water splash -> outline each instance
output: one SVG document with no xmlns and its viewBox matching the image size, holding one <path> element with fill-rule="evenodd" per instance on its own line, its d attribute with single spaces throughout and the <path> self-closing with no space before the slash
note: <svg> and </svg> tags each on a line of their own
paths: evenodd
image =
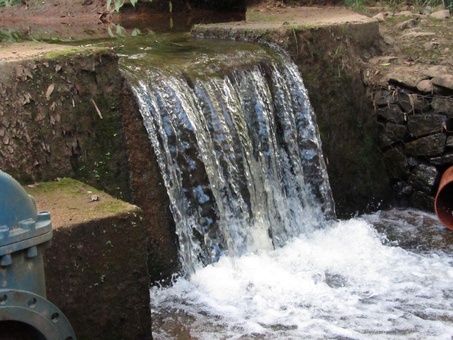
<svg viewBox="0 0 453 340">
<path fill-rule="evenodd" d="M 154 287 L 151 291 L 153 330 L 155 339 L 228 339 L 448 339 L 453 335 L 452 288 L 451 281 L 453 277 L 452 257 L 444 254 L 416 254 L 397 247 L 389 247 L 382 244 L 383 240 L 370 224 L 360 219 L 332 223 L 332 227 L 314 231 L 311 235 L 303 235 L 290 241 L 286 246 L 270 252 L 251 253 L 235 259 L 223 258 L 217 263 L 197 271 L 190 280 L 181 279 L 168 289 Z"/>
</svg>

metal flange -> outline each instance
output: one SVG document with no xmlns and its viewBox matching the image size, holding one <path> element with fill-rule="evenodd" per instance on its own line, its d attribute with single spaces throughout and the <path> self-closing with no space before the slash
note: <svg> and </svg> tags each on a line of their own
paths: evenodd
<svg viewBox="0 0 453 340">
<path fill-rule="evenodd" d="M 66 317 L 59 308 L 46 299 L 40 296 L 27 291 L 15 290 L 0 290 L 0 338 L 7 338 L 8 327 L 2 327 L 2 323 L 7 324 L 13 322 L 24 324 L 30 327 L 39 334 L 39 338 L 50 340 L 77 340 L 71 325 Z"/>
</svg>

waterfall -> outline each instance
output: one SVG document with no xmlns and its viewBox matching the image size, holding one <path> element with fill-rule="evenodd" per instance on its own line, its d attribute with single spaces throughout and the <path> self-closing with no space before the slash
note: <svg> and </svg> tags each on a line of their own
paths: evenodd
<svg viewBox="0 0 453 340">
<path fill-rule="evenodd" d="M 218 260 L 219 254 L 238 256 L 261 249 L 271 249 L 283 246 L 294 236 L 312 232 L 313 226 L 322 227 L 326 220 L 335 216 L 334 204 L 322 151 L 319 133 L 314 113 L 297 66 L 287 57 L 273 52 L 261 53 L 257 56 L 249 57 L 250 63 L 220 71 L 194 74 L 182 69 L 168 69 L 151 66 L 144 67 L 126 66 L 125 74 L 129 79 L 138 101 L 143 120 L 153 146 L 168 193 L 179 239 L 181 264 L 185 273 L 192 274 L 199 266 Z"/>
<path fill-rule="evenodd" d="M 185 274 L 168 287 L 153 286 L 150 291 L 154 339 L 334 339 L 451 339 L 453 328 L 452 296 L 453 260 L 451 253 L 436 249 L 430 237 L 444 235 L 434 216 L 407 211 L 411 219 L 397 214 L 391 222 L 422 247 L 409 251 L 402 249 L 377 231 L 369 221 L 379 224 L 383 217 L 380 213 L 341 221 L 329 221 L 335 214 L 316 121 L 298 70 L 289 58 L 264 48 L 254 49 L 236 42 L 229 44 L 219 43 L 198 41 L 191 46 L 184 41 L 171 41 L 170 46 L 148 44 L 143 50 L 154 52 L 128 55 L 121 62 L 135 94 L 166 185 L 179 239 L 181 263 Z M 423 237 L 417 234 L 417 228 L 430 236 L 425 241 L 429 251 L 423 247 Z"/>
</svg>

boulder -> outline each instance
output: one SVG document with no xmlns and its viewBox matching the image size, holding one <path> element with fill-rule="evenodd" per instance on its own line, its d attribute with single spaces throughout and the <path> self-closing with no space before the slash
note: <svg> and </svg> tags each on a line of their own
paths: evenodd
<svg viewBox="0 0 453 340">
<path fill-rule="evenodd" d="M 415 190 L 419 190 L 427 193 L 431 192 L 436 180 L 438 172 L 435 166 L 423 164 L 418 164 L 413 170 L 411 174 L 408 179 L 408 181 L 412 186 Z"/>
<path fill-rule="evenodd" d="M 453 117 L 453 98 L 437 96 L 435 96 L 432 100 L 431 105 L 433 109 L 437 112 L 442 114 L 446 114 L 449 117 Z"/>
<path fill-rule="evenodd" d="M 410 115 L 408 118 L 408 122 L 407 126 L 409 134 L 414 137 L 419 137 L 443 131 L 444 122 L 445 124 L 447 117 L 443 115 L 433 114 L 424 114 L 422 115 Z"/>
<path fill-rule="evenodd" d="M 424 156 L 428 157 L 440 155 L 444 151 L 445 147 L 446 139 L 446 135 L 442 133 L 431 135 L 417 139 L 413 141 L 406 144 L 405 146 L 406 154 L 417 157 L 418 156 Z"/>
<path fill-rule="evenodd" d="M 389 104 L 393 104 L 397 103 L 397 98 L 394 93 L 394 91 L 384 90 L 385 89 L 378 91 L 374 94 L 374 103 L 379 107 L 385 107 L 389 105 Z"/>
<path fill-rule="evenodd" d="M 416 89 L 424 93 L 432 93 L 433 91 L 433 85 L 430 79 L 421 79 L 416 85 Z"/>
<path fill-rule="evenodd" d="M 399 107 L 395 105 L 393 105 L 383 108 L 379 108 L 376 112 L 378 116 L 388 121 L 395 123 L 404 123 L 406 120 L 405 114 L 403 112 Z"/>
<path fill-rule="evenodd" d="M 448 9 L 444 9 L 446 10 L 441 10 L 434 12 L 430 14 L 429 13 L 429 17 L 439 19 L 446 19 L 451 17 L 450 13 Z"/>
<path fill-rule="evenodd" d="M 396 124 L 391 122 L 387 122 L 389 123 L 386 123 L 384 128 L 385 130 L 382 135 L 386 140 L 390 141 L 389 145 L 394 143 L 394 142 L 403 140 L 406 134 L 406 125 Z"/>
<path fill-rule="evenodd" d="M 441 87 L 446 88 L 450 90 L 453 90 L 453 75 L 449 74 L 445 74 L 445 75 L 434 77 L 432 80 L 433 85 L 436 85 Z"/>
</svg>

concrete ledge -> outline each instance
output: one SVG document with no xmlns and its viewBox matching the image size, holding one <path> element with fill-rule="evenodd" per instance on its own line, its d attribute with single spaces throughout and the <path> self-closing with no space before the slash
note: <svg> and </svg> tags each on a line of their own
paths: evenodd
<svg viewBox="0 0 453 340">
<path fill-rule="evenodd" d="M 376 19 L 370 18 L 340 7 L 320 7 L 288 6 L 275 8 L 258 6 L 247 9 L 246 21 L 236 22 L 196 25 L 192 30 L 192 34 L 198 37 L 209 38 L 217 38 L 241 40 L 256 41 L 266 41 L 279 44 L 285 42 L 284 36 L 289 36 L 293 37 L 294 31 L 298 31 L 313 28 L 328 27 L 344 25 L 353 25 L 357 24 L 364 25 L 373 25 L 378 31 L 378 23 Z"/>
<path fill-rule="evenodd" d="M 39 211 L 50 210 L 52 215 L 53 231 L 52 245 L 44 251 L 47 298 L 61 309 L 72 325 L 78 339 L 151 339 L 151 320 L 149 304 L 149 280 L 147 266 L 147 240 L 146 231 L 141 221 L 141 212 L 137 207 L 113 198 L 104 193 L 75 180 L 65 178 L 58 182 L 44 183 L 27 187 L 27 191 L 35 198 Z"/>
</svg>

